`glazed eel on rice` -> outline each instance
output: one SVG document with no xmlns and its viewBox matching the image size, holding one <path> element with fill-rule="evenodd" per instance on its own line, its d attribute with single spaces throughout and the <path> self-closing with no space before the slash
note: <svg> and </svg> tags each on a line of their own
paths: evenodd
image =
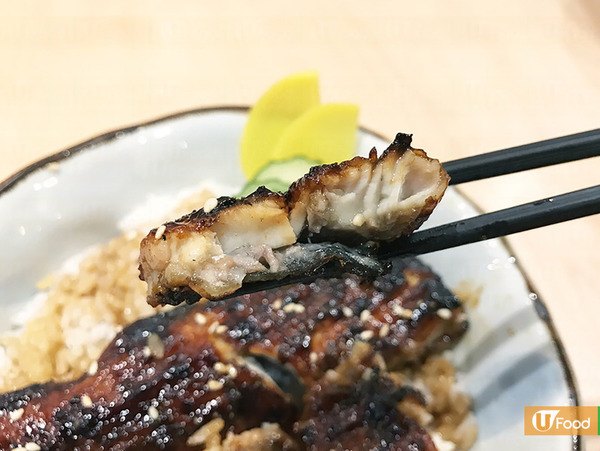
<svg viewBox="0 0 600 451">
<path fill-rule="evenodd" d="M 294 285 L 220 301 L 205 301 L 183 306 L 137 321 L 120 332 L 99 358 L 97 368 L 71 382 L 37 384 L 0 396 L 0 449 L 83 450 L 237 449 L 278 450 L 383 449 L 413 451 L 435 451 L 432 434 L 439 418 L 414 415 L 415 409 L 427 410 L 423 386 L 395 371 L 408 369 L 432 353 L 449 348 L 464 332 L 468 323 L 461 304 L 433 273 L 416 259 L 394 259 L 389 272 L 370 281 L 354 275 Z"/>
<path fill-rule="evenodd" d="M 386 241 L 412 232 L 429 216 L 446 189 L 449 178 L 437 160 L 429 159 L 423 151 L 410 148 L 411 136 L 400 134 L 379 158 L 373 149 L 368 158 L 357 157 L 345 163 L 316 167 L 282 194 L 260 189 L 244 199 L 222 198 L 189 215 L 151 231 L 140 245 L 140 273 L 148 285 L 148 299 L 151 304 L 190 302 L 134 323 L 120 332 L 99 358 L 95 368 L 72 382 L 37 384 L 0 396 L 0 448 L 35 450 L 332 450 L 362 450 L 435 451 L 449 420 L 453 429 L 464 427 L 469 417 L 468 402 L 446 385 L 447 400 L 437 402 L 441 388 L 424 382 L 424 370 L 435 354 L 451 347 L 463 334 L 468 325 L 462 305 L 431 270 L 412 257 L 380 263 L 368 249 L 385 245 Z M 216 301 L 207 300 L 231 295 L 244 283 L 309 273 L 324 275 L 323 268 L 334 266 L 336 276 Z"/>
<path fill-rule="evenodd" d="M 411 136 L 399 133 L 392 144 L 378 157 L 374 148 L 367 157 L 357 157 L 342 163 L 314 167 L 283 194 L 272 192 L 263 187 L 243 199 L 224 197 L 179 219 L 152 230 L 142 241 L 140 256 L 140 274 L 148 285 L 148 300 L 151 305 L 177 304 L 183 301 L 193 302 L 201 298 L 216 299 L 232 294 L 246 282 L 261 281 L 311 274 L 325 275 L 325 269 L 336 268 L 332 273 L 349 272 L 370 277 L 381 274 L 386 267 L 368 252 L 368 246 L 356 246 L 367 242 L 370 246 L 411 233 L 425 221 L 441 199 L 449 181 L 449 177 L 438 161 L 430 158 L 421 150 L 410 148 Z"/>
</svg>

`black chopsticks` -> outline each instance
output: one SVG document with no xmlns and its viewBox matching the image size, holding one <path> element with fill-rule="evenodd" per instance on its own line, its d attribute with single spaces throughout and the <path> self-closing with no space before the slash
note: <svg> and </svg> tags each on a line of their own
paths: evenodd
<svg viewBox="0 0 600 451">
<path fill-rule="evenodd" d="M 600 184 L 593 187 L 513 207 L 416 232 L 406 237 L 384 244 L 379 255 L 383 258 L 389 258 L 400 255 L 418 255 L 507 235 L 600 213 Z"/>
<path fill-rule="evenodd" d="M 450 184 L 454 185 L 537 168 L 559 164 L 600 155 L 600 129 L 589 131 L 519 146 L 460 159 L 447 162 L 442 165 L 451 177 Z"/>
<path fill-rule="evenodd" d="M 411 235 L 393 241 L 381 243 L 376 257 L 384 259 L 405 255 L 418 255 L 503 236 L 595 214 L 600 214 L 600 185 L 490 213 L 415 232 Z M 443 166 L 452 178 L 453 185 L 592 157 L 600 155 L 600 129 L 590 131 L 483 154 L 444 163 Z M 338 277 L 340 272 L 326 266 L 316 271 L 297 277 L 289 277 L 279 280 L 246 283 L 235 293 L 229 297 L 274 288 L 293 283 L 306 283 L 320 277 Z"/>
<path fill-rule="evenodd" d="M 600 185 L 513 207 L 424 230 L 385 244 L 380 251 L 381 258 L 389 258 L 400 255 L 418 255 L 507 235 L 600 213 Z M 451 184 L 458 184 L 587 158 L 600 156 L 600 129 L 590 131 L 478 155 L 448 162 L 442 164 L 451 177 Z"/>
</svg>

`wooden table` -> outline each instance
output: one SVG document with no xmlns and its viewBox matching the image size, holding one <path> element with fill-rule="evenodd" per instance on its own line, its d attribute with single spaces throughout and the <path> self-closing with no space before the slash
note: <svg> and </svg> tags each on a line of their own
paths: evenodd
<svg viewBox="0 0 600 451">
<path fill-rule="evenodd" d="M 414 144 L 445 160 L 600 127 L 600 8 L 595 0 L 506 0 L 496 3 L 465 0 L 450 2 L 420 1 L 332 1 L 284 2 L 275 0 L 204 2 L 177 0 L 170 2 L 140 1 L 95 3 L 78 1 L 1 1 L 0 27 L 0 156 L 0 180 L 35 160 L 104 131 L 186 109 L 202 106 L 253 103 L 264 89 L 280 77 L 306 68 L 320 71 L 323 100 L 353 102 L 361 106 L 360 124 L 391 137 L 399 130 L 414 133 Z M 542 298 L 547 302 L 576 374 L 583 405 L 600 405 L 600 365 L 598 357 L 600 305 L 600 216 L 515 235 L 509 240 Z M 598 184 L 600 180 L 600 163 L 597 159 L 464 185 L 465 192 L 487 211 Z"/>
</svg>

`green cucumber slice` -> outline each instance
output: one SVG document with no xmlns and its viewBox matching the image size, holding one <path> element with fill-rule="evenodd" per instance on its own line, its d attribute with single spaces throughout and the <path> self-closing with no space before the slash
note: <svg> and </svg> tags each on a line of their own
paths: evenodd
<svg viewBox="0 0 600 451">
<path fill-rule="evenodd" d="M 311 160 L 301 157 L 296 157 L 287 160 L 275 161 L 269 163 L 258 172 L 254 178 L 255 181 L 278 180 L 288 183 L 288 185 L 305 175 L 312 166 L 322 164 L 317 161 Z"/>
<path fill-rule="evenodd" d="M 259 181 L 255 180 L 248 181 L 243 188 L 238 197 L 243 197 L 248 195 L 252 193 L 260 186 L 264 186 L 272 191 L 277 192 L 286 192 L 290 185 L 280 180 L 274 179 Z"/>
<path fill-rule="evenodd" d="M 305 175 L 312 166 L 319 165 L 319 162 L 301 157 L 296 157 L 291 159 L 279 161 L 273 161 L 260 170 L 252 180 L 246 183 L 239 196 L 246 196 L 254 191 L 260 186 L 264 186 L 273 191 L 286 192 L 290 184 Z"/>
</svg>

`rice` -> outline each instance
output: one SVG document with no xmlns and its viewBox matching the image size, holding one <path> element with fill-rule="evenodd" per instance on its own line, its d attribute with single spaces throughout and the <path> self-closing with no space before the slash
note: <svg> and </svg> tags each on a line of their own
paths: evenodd
<svg viewBox="0 0 600 451">
<path fill-rule="evenodd" d="M 471 400 L 469 395 L 459 390 L 453 365 L 446 358 L 439 356 L 431 356 L 411 374 L 413 386 L 421 391 L 425 397 L 426 402 L 425 409 L 429 422 L 419 422 L 432 432 L 432 437 L 436 437 L 439 442 L 449 442 L 455 446 L 451 448 L 447 443 L 443 448 L 453 450 L 468 450 L 474 443 L 477 436 L 477 426 L 471 410 Z M 437 447 L 442 449 L 442 445 Z"/>
<path fill-rule="evenodd" d="M 37 288 L 47 296 L 36 315 L 27 321 L 21 331 L 0 338 L 2 369 L 0 376 L 0 392 L 11 391 L 35 383 L 42 383 L 51 380 L 60 382 L 74 379 L 95 368 L 95 362 L 117 333 L 127 325 L 141 318 L 153 315 L 159 311 L 146 303 L 146 284 L 140 280 L 138 267 L 139 243 L 150 227 L 147 223 L 139 225 L 139 230 L 131 230 L 112 240 L 89 251 L 78 265 L 74 273 L 47 276 L 38 282 Z M 164 214 L 164 218 L 177 216 L 189 212 L 194 205 L 201 205 L 214 196 L 210 190 L 203 189 L 198 192 L 184 198 L 176 208 Z"/>
<path fill-rule="evenodd" d="M 47 298 L 39 315 L 29 320 L 19 335 L 3 337 L 0 342 L 4 347 L 10 363 L 0 378 L 0 390 L 9 391 L 31 384 L 50 380 L 65 381 L 76 378 L 85 372 L 100 355 L 103 350 L 123 327 L 139 318 L 152 315 L 156 311 L 145 302 L 145 287 L 137 273 L 137 253 L 142 234 L 137 232 L 123 235 L 96 249 L 81 262 L 77 274 L 66 274 L 55 278 L 49 289 Z"/>
</svg>

